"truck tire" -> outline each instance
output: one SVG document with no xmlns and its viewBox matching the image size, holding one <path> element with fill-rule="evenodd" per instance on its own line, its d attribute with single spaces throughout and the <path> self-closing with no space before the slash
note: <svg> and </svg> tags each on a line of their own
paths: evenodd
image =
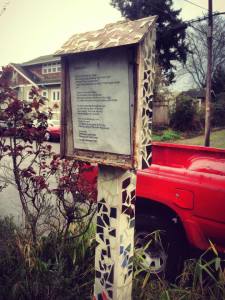
<svg viewBox="0 0 225 300">
<path fill-rule="evenodd" d="M 184 235 L 177 225 L 173 221 L 166 218 L 157 214 L 150 215 L 136 215 L 136 222 L 135 247 L 143 250 L 141 250 L 143 261 L 143 267 L 149 272 L 156 276 L 169 281 L 174 282 L 177 277 L 181 272 L 183 267 L 183 264 L 186 254 L 187 245 L 185 240 Z"/>
</svg>

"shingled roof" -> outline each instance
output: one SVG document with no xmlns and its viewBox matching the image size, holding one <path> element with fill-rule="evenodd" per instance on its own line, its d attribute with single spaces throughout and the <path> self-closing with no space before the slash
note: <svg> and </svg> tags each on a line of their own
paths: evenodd
<svg viewBox="0 0 225 300">
<path fill-rule="evenodd" d="M 114 23 L 108 24 L 102 29 L 94 31 L 83 33 L 73 35 L 55 54 L 58 55 L 63 55 L 89 51 L 115 47 L 132 44 L 136 44 L 142 40 L 145 34 L 149 29 L 156 21 L 157 17 L 155 16 L 149 16 L 151 17 L 143 18 L 138 20 L 132 21 L 121 21 Z"/>
<path fill-rule="evenodd" d="M 60 60 L 61 59 L 57 57 L 52 54 L 48 55 L 46 55 L 38 57 L 29 61 L 22 63 L 21 66 L 27 66 L 39 64 L 55 62 Z"/>
<path fill-rule="evenodd" d="M 60 63 L 60 58 L 52 55 L 45 55 L 47 56 L 42 56 L 34 59 L 28 62 L 20 64 L 10 63 L 10 64 L 16 71 L 20 73 L 20 75 L 24 77 L 26 80 L 32 84 L 37 85 L 56 85 L 60 84 L 60 79 L 55 77 L 51 78 L 47 78 L 41 74 L 35 73 L 31 71 L 30 72 L 29 66 L 30 66 L 42 63 L 59 61 L 58 62 Z"/>
</svg>

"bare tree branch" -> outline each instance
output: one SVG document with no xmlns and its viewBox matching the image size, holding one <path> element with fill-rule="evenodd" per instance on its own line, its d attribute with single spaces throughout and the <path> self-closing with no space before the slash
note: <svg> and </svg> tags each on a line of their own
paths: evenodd
<svg viewBox="0 0 225 300">
<path fill-rule="evenodd" d="M 187 37 L 188 37 L 189 53 L 187 61 L 185 65 L 185 69 L 191 76 L 196 85 L 200 88 L 204 88 L 206 84 L 207 62 L 207 22 L 201 22 L 192 27 L 189 31 Z M 213 77 L 215 73 L 221 66 L 225 66 L 225 18 L 221 16 L 214 17 L 213 38 L 213 49 L 212 72 Z"/>
</svg>

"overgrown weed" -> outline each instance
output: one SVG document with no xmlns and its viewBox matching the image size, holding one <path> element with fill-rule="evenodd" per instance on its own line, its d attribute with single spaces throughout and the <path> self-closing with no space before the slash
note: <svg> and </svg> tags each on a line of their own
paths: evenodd
<svg viewBox="0 0 225 300">
<path fill-rule="evenodd" d="M 16 227 L 10 218 L 0 219 L 0 300 L 34 300 L 49 300 L 74 299 L 81 300 L 90 299 L 93 293 L 94 275 L 94 253 L 95 245 L 94 243 L 95 229 L 92 225 L 80 238 L 70 239 L 65 243 L 63 236 L 55 232 L 51 232 L 46 236 L 39 239 L 38 244 L 34 245 L 31 239 L 21 229 Z"/>
<path fill-rule="evenodd" d="M 213 244 L 211 242 L 211 247 L 197 259 L 190 259 L 185 261 L 184 269 L 181 275 L 177 278 L 176 283 L 170 283 L 163 279 L 152 274 L 140 264 L 140 252 L 135 254 L 138 256 L 134 259 L 134 263 L 139 272 L 134 273 L 133 294 L 133 299 L 136 300 L 204 300 L 225 300 L 225 277 L 224 260 L 219 255 Z"/>
</svg>

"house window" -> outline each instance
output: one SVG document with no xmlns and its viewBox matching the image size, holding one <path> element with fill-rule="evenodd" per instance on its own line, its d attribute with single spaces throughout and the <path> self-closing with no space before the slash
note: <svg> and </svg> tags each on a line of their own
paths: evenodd
<svg viewBox="0 0 225 300">
<path fill-rule="evenodd" d="M 32 96 L 30 94 L 31 89 L 30 91 L 30 89 L 26 91 L 26 100 L 30 102 L 32 101 Z"/>
<path fill-rule="evenodd" d="M 15 83 L 17 81 L 18 77 L 18 73 L 14 71 L 12 75 L 12 82 Z"/>
<path fill-rule="evenodd" d="M 52 90 L 52 100 L 55 101 L 59 101 L 60 99 L 60 95 L 61 97 L 60 93 L 61 95 L 60 90 L 61 89 L 54 89 L 56 90 Z"/>
<path fill-rule="evenodd" d="M 48 65 L 43 65 L 42 68 L 42 73 L 44 74 L 48 73 L 47 66 Z"/>
<path fill-rule="evenodd" d="M 60 63 L 51 63 L 47 64 L 43 64 L 42 67 L 42 74 L 56 73 L 61 71 L 61 67 Z"/>
<path fill-rule="evenodd" d="M 48 91 L 44 90 L 42 91 L 42 95 L 44 98 L 48 98 Z"/>
</svg>

